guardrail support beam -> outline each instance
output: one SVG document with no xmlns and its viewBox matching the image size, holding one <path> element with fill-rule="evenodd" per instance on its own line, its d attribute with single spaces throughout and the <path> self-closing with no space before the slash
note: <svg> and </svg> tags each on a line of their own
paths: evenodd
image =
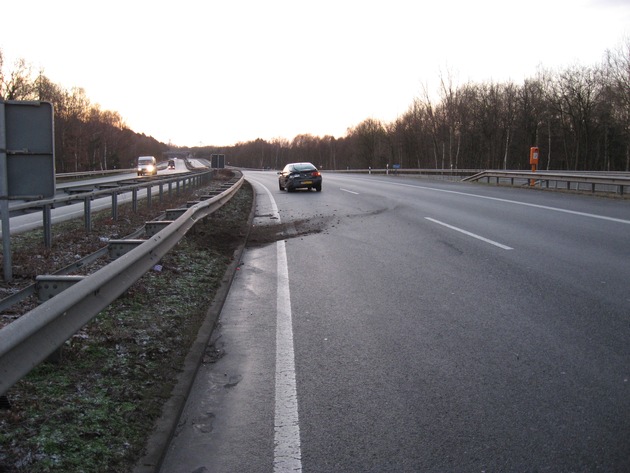
<svg viewBox="0 0 630 473">
<path fill-rule="evenodd" d="M 122 240 L 110 240 L 108 243 L 108 254 L 110 259 L 114 260 L 122 256 L 146 241 L 142 239 L 124 239 Z"/>
<path fill-rule="evenodd" d="M 156 234 L 165 228 L 173 222 L 164 220 L 162 221 L 155 220 L 153 221 L 149 221 L 145 223 L 145 234 L 148 238 Z"/>
<path fill-rule="evenodd" d="M 85 230 L 87 233 L 91 232 L 92 228 L 91 213 L 91 197 L 87 195 L 84 199 L 84 224 Z"/>
<path fill-rule="evenodd" d="M 165 212 L 165 220 L 175 220 L 181 216 L 188 209 L 184 208 L 180 208 L 176 209 L 167 209 Z"/>
<path fill-rule="evenodd" d="M 52 244 L 52 226 L 51 207 L 50 203 L 43 206 L 43 221 L 44 243 L 46 248 L 51 248 Z"/>
<path fill-rule="evenodd" d="M 112 220 L 117 221 L 118 219 L 118 207 L 117 203 L 118 199 L 118 193 L 113 191 L 112 196 Z"/>
<path fill-rule="evenodd" d="M 40 302 L 44 302 L 62 292 L 76 283 L 82 280 L 86 276 L 76 275 L 40 275 L 36 277 L 36 293 Z"/>
</svg>

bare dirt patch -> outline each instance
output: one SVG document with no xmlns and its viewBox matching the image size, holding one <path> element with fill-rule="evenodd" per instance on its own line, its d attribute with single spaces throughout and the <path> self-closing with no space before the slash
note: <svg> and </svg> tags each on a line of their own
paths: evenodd
<svg viewBox="0 0 630 473">
<path fill-rule="evenodd" d="M 320 216 L 314 218 L 304 219 L 300 219 L 286 223 L 271 223 L 263 225 L 256 225 L 252 227 L 248 240 L 248 246 L 260 246 L 282 240 L 310 235 L 324 232 L 329 224 L 336 217 L 332 216 Z"/>
</svg>

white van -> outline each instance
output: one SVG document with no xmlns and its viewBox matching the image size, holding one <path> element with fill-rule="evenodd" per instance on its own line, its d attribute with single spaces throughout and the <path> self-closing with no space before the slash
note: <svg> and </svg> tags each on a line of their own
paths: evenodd
<svg viewBox="0 0 630 473">
<path fill-rule="evenodd" d="M 155 157 L 151 156 L 140 156 L 138 159 L 137 174 L 138 176 L 147 175 L 157 175 L 157 165 Z"/>
</svg>

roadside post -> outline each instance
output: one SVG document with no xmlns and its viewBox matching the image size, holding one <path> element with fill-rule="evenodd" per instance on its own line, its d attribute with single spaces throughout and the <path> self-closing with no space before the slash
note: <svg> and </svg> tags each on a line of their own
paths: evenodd
<svg viewBox="0 0 630 473">
<path fill-rule="evenodd" d="M 530 150 L 530 160 L 531 170 L 532 172 L 536 172 L 539 161 L 539 148 L 537 147 L 531 147 Z M 535 184 L 535 179 L 530 179 L 530 186 L 534 186 Z"/>
</svg>

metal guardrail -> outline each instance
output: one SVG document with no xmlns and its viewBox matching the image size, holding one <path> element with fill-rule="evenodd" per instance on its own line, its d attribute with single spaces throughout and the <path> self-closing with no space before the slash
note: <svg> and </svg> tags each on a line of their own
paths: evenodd
<svg viewBox="0 0 630 473">
<path fill-rule="evenodd" d="M 156 186 L 162 186 L 174 183 L 190 181 L 212 172 L 210 169 L 206 171 L 193 174 L 185 174 L 169 178 L 147 179 L 143 179 L 142 182 L 135 182 L 128 184 L 122 184 L 118 183 L 112 184 L 100 184 L 101 188 L 97 190 L 72 192 L 72 188 L 64 188 L 64 192 L 69 193 L 69 195 L 54 197 L 49 199 L 35 200 L 12 205 L 9 210 L 12 212 L 36 208 L 40 208 L 46 205 L 56 206 L 55 205 L 72 203 L 81 201 L 88 197 L 92 200 L 96 198 L 114 194 L 118 194 L 135 190 L 139 190 L 145 188 L 149 189 Z M 91 187 L 99 187 L 98 183 Z"/>
<path fill-rule="evenodd" d="M 398 169 L 392 167 L 388 168 L 369 169 L 322 170 L 326 172 L 339 173 L 378 174 L 393 175 L 419 175 L 447 177 L 452 178 L 464 176 L 470 176 L 478 173 L 482 170 L 476 169 L 444 169 L 398 168 Z"/>
<path fill-rule="evenodd" d="M 154 179 L 142 179 L 140 183 L 132 179 L 129 184 L 125 184 L 128 180 L 112 183 L 105 183 L 83 186 L 67 187 L 62 190 L 68 195 L 56 196 L 49 199 L 29 201 L 12 205 L 9 210 L 11 214 L 22 211 L 42 210 L 42 220 L 44 224 L 44 244 L 49 248 L 51 243 L 50 237 L 51 231 L 51 209 L 65 205 L 84 202 L 84 216 L 86 231 L 91 231 L 91 202 L 96 199 L 111 196 L 112 200 L 112 218 L 117 219 L 118 196 L 127 193 L 132 193 L 132 204 L 136 209 L 139 191 L 146 189 L 148 203 L 150 207 L 153 187 L 159 187 L 159 198 L 162 198 L 163 190 L 167 185 L 169 193 L 175 185 L 177 193 L 180 189 L 180 183 L 185 191 L 187 183 L 199 183 L 213 172 L 209 170 L 202 172 L 182 174 L 174 177 Z"/>
<path fill-rule="evenodd" d="M 243 184 L 244 178 L 241 174 L 240 179 L 231 187 L 218 195 L 197 203 L 186 209 L 183 214 L 163 229 L 142 243 L 91 275 L 84 278 L 59 294 L 53 297 L 0 330 L 0 395 L 4 395 L 10 387 L 53 353 L 70 337 L 122 294 L 176 245 L 197 222 L 218 209 L 230 200 Z"/>
<path fill-rule="evenodd" d="M 80 177 L 88 177 L 110 175 L 131 173 L 136 172 L 136 168 L 129 168 L 125 169 L 102 170 L 98 171 L 84 171 L 61 173 L 55 173 L 56 180 L 62 180 L 72 179 Z"/>
<path fill-rule="evenodd" d="M 494 181 L 497 185 L 528 186 L 548 189 L 565 190 L 596 193 L 615 193 L 621 196 L 628 195 L 628 188 L 630 188 L 630 173 L 625 172 L 606 172 L 588 171 L 578 172 L 556 171 L 515 171 L 456 169 L 405 169 L 385 168 L 379 169 L 324 170 L 325 172 L 338 173 L 349 173 L 387 175 L 417 175 L 431 177 L 437 177 L 449 179 L 459 178 L 463 181 L 481 181 L 486 180 L 489 184 Z"/>
<path fill-rule="evenodd" d="M 205 179 L 212 175 L 212 170 L 205 168 L 195 172 L 179 174 L 173 177 L 165 178 L 161 177 L 125 180 L 119 182 L 98 184 L 86 189 L 81 186 L 74 192 L 70 187 L 63 190 L 70 195 L 58 196 L 47 199 L 35 200 L 11 205 L 8 214 L 25 210 L 41 209 L 44 245 L 49 249 L 52 245 L 52 208 L 72 203 L 83 202 L 84 208 L 84 221 L 86 231 L 91 231 L 91 203 L 95 198 L 111 196 L 112 219 L 117 220 L 118 216 L 118 196 L 127 193 L 131 193 L 133 210 L 136 211 L 138 200 L 138 191 L 146 189 L 147 206 L 151 207 L 152 187 L 159 187 L 159 198 L 162 198 L 164 186 L 168 186 L 169 194 L 174 183 L 177 192 L 179 191 L 181 182 L 184 192 L 188 183 L 192 185 L 201 183 Z M 3 276 L 6 281 L 12 280 L 12 266 L 9 235 L 10 231 L 10 217 L 2 214 L 2 243 L 4 255 L 3 262 Z M 98 190 L 93 189 L 100 186 Z"/>
<path fill-rule="evenodd" d="M 463 181 L 480 181 L 485 180 L 489 183 L 495 182 L 497 184 L 528 186 L 549 189 L 581 191 L 594 193 L 598 192 L 607 193 L 615 193 L 621 196 L 627 193 L 627 188 L 630 188 L 630 173 L 605 173 L 595 172 L 573 173 L 558 171 L 483 171 L 463 179 Z"/>
</svg>

